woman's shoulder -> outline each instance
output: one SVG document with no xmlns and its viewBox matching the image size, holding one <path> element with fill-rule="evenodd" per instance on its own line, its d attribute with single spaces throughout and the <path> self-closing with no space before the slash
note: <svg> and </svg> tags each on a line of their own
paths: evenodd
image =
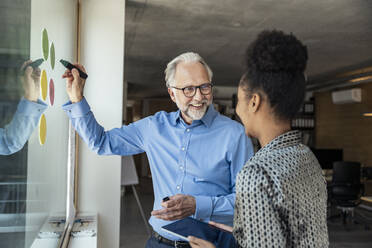
<svg viewBox="0 0 372 248">
<path fill-rule="evenodd" d="M 240 177 L 241 181 L 245 181 L 247 183 L 252 184 L 253 188 L 254 187 L 258 186 L 256 185 L 269 186 L 277 191 L 280 191 L 281 185 L 281 176 L 282 172 L 280 167 L 271 160 L 259 157 L 251 159 L 245 164 L 241 170 L 238 175 Z"/>
<path fill-rule="evenodd" d="M 276 177 L 280 168 L 279 164 L 280 162 L 276 154 L 274 154 L 266 153 L 265 156 L 257 156 L 258 154 L 255 155 L 249 159 L 243 167 L 242 170 L 245 173 L 259 173 L 266 174 L 272 177 Z"/>
</svg>

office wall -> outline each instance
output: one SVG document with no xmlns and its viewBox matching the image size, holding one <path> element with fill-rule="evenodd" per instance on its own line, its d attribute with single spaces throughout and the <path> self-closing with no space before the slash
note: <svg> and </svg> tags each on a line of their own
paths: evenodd
<svg viewBox="0 0 372 248">
<path fill-rule="evenodd" d="M 357 86 L 357 87 L 362 89 L 362 102 L 350 104 L 336 105 L 332 103 L 331 92 L 315 93 L 316 109 L 316 148 L 342 148 L 344 152 L 344 160 L 354 161 L 358 161 L 365 165 L 372 166 L 372 147 L 371 143 L 372 139 L 372 134 L 371 130 L 372 126 L 372 117 L 363 117 L 361 113 L 372 112 L 372 83 L 368 83 Z"/>
<path fill-rule="evenodd" d="M 85 96 L 91 107 L 97 121 L 107 129 L 121 126 L 122 120 L 123 84 L 124 36 L 125 5 L 123 0 L 108 0 L 104 1 L 94 0 L 83 0 L 81 7 L 81 61 L 84 65 L 89 75 L 85 88 Z M 79 146 L 79 212 L 98 212 L 98 247 L 105 248 L 112 248 L 119 247 L 120 211 L 120 191 L 121 157 L 117 156 L 99 156 L 89 150 L 81 140 Z"/>
</svg>

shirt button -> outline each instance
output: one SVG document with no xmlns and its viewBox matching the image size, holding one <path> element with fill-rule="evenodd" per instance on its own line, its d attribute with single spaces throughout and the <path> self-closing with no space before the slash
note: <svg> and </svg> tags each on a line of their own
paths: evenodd
<svg viewBox="0 0 372 248">
<path fill-rule="evenodd" d="M 180 170 L 183 170 L 183 166 L 180 166 Z"/>
<path fill-rule="evenodd" d="M 185 147 L 182 147 L 181 150 L 184 151 L 185 149 Z"/>
<path fill-rule="evenodd" d="M 190 132 L 190 129 L 185 130 L 188 132 Z"/>
<path fill-rule="evenodd" d="M 178 191 L 180 188 L 180 186 L 178 184 L 176 188 Z"/>
</svg>

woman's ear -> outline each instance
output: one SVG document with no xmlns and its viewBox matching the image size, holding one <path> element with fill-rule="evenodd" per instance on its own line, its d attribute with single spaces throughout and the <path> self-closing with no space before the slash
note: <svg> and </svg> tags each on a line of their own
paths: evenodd
<svg viewBox="0 0 372 248">
<path fill-rule="evenodd" d="M 260 95 L 256 93 L 255 93 L 253 94 L 252 95 L 249 103 L 249 107 L 250 107 L 252 112 L 254 113 L 258 111 L 261 105 L 262 101 L 262 99 Z"/>
</svg>

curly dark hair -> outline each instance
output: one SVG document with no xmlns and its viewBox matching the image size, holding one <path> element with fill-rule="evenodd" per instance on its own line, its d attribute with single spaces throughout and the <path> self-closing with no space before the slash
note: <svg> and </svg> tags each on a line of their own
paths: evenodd
<svg viewBox="0 0 372 248">
<path fill-rule="evenodd" d="M 277 118 L 284 120 L 290 120 L 296 115 L 303 102 L 305 94 L 305 79 L 304 72 L 308 58 L 307 49 L 293 34 L 286 34 L 281 31 L 274 30 L 272 31 L 264 31 L 259 34 L 256 40 L 251 43 L 245 53 L 246 71 L 240 83 L 248 98 L 253 93 L 264 93 L 267 97 L 270 104 Z"/>
</svg>

